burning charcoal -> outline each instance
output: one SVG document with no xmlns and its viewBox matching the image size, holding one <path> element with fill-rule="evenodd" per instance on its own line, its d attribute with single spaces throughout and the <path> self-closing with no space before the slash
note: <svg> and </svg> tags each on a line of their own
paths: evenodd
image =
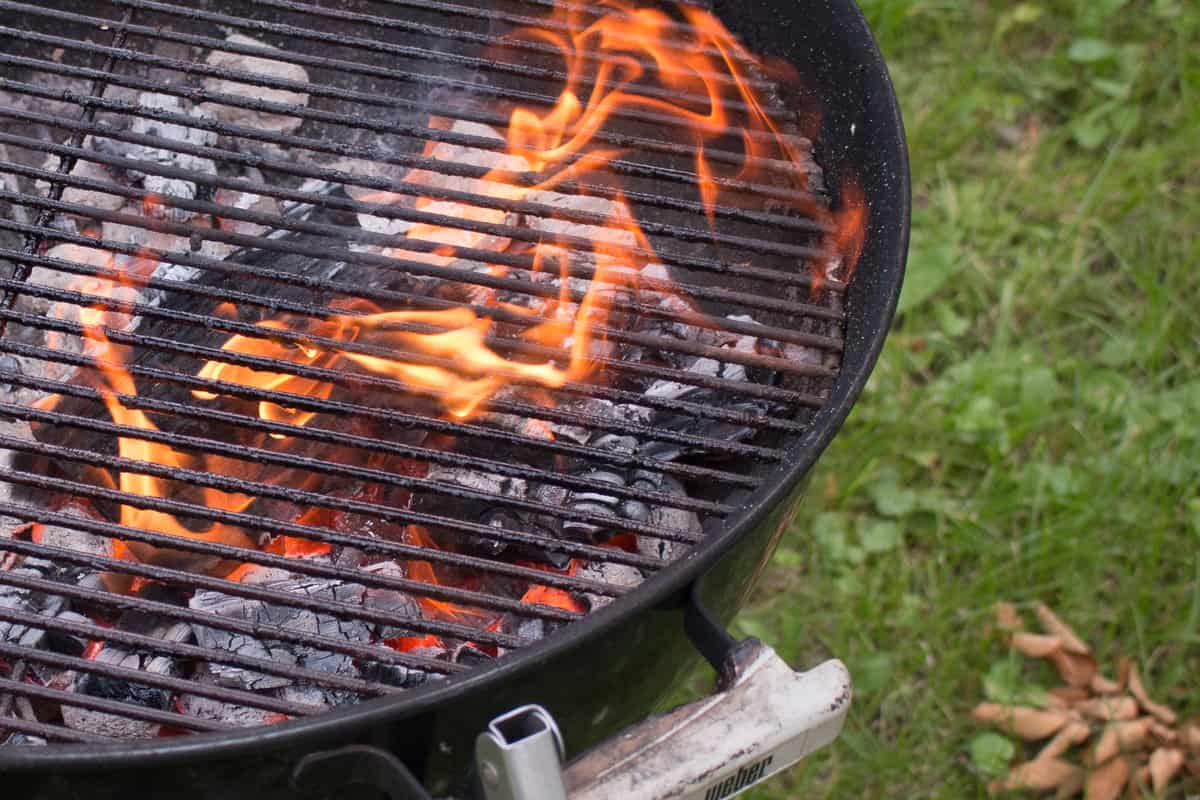
<svg viewBox="0 0 1200 800">
<path fill-rule="evenodd" d="M 355 695 L 351 692 L 302 683 L 293 683 L 279 690 L 277 695 L 280 699 L 299 704 L 318 706 L 334 707 L 353 703 Z"/>
<path fill-rule="evenodd" d="M 525 222 L 529 227 L 552 234 L 546 238 L 553 240 L 555 236 L 574 236 L 621 247 L 632 248 L 637 247 L 637 240 L 633 233 L 624 226 L 610 224 L 604 227 L 551 217 L 527 216 Z M 616 220 L 631 220 L 634 216 L 624 203 L 597 196 L 578 194 L 564 194 L 553 191 L 534 191 L 526 198 L 529 202 L 547 205 L 562 212 L 573 212 L 600 215 Z"/>
<path fill-rule="evenodd" d="M 217 144 L 217 136 L 214 132 L 144 117 L 132 117 L 131 128 L 133 133 L 158 137 L 196 146 L 211 146 Z M 154 163 L 194 172 L 216 174 L 216 166 L 213 160 L 166 148 L 137 145 L 130 148 L 129 157 L 135 160 Z M 184 179 L 146 173 L 142 180 L 143 188 L 155 196 L 170 196 L 194 200 L 198 193 L 196 184 Z M 137 100 L 141 106 L 177 114 L 185 113 L 183 101 L 174 95 L 142 93 Z M 193 212 L 168 206 L 158 202 L 143 203 L 144 211 L 176 221 L 185 221 L 193 216 Z M 194 110 L 191 115 L 200 116 Z"/>
<path fill-rule="evenodd" d="M 125 196 L 74 186 L 68 186 L 63 189 L 61 201 L 106 211 L 116 211 L 126 203 Z M 117 182 L 115 176 L 103 165 L 80 158 L 70 172 L 71 176 L 107 183 Z M 45 170 L 57 171 L 61 158 L 56 154 L 48 154 L 41 168 Z M 41 195 L 49 194 L 50 182 L 38 179 L 34 184 Z M 92 136 L 88 134 L 81 145 L 84 149 L 98 150 Z"/>
<path fill-rule="evenodd" d="M 651 508 L 648 524 L 663 529 L 698 535 L 703 532 L 702 524 L 698 516 L 692 511 L 659 505 Z M 637 535 L 637 541 L 640 554 L 672 562 L 686 549 L 684 545 L 668 540 L 659 539 L 644 535 Z M 659 475 L 657 490 L 681 497 L 687 497 L 686 489 L 675 479 L 666 475 Z"/>
<path fill-rule="evenodd" d="M 402 619 L 421 619 L 419 606 L 411 596 L 397 590 L 369 587 L 365 589 L 363 603 L 366 607 L 390 614 Z M 385 561 L 365 567 L 365 572 L 391 578 L 403 578 L 405 573 L 399 565 L 391 561 Z M 391 625 L 375 625 L 375 637 L 384 640 L 411 635 L 411 631 L 403 627 Z"/>
<path fill-rule="evenodd" d="M 444 466 L 439 464 L 431 464 L 426 475 L 430 480 L 457 485 L 477 492 L 512 498 L 525 498 L 527 491 L 527 484 L 523 479 L 493 474 L 465 468 Z"/>
<path fill-rule="evenodd" d="M 472 642 L 467 642 L 457 647 L 453 653 L 452 659 L 455 663 L 470 666 L 476 666 L 488 663 L 495 660 L 493 656 L 482 650 L 479 646 Z"/>
<path fill-rule="evenodd" d="M 76 657 L 84 653 L 89 643 L 87 638 L 64 631 L 54 630 L 48 630 L 46 636 L 45 643 L 48 650 Z M 56 618 L 61 621 L 79 624 L 88 624 L 92 623 L 86 616 L 72 611 L 63 611 L 58 614 Z"/>
<path fill-rule="evenodd" d="M 9 585 L 0 585 L 0 607 L 29 614 L 36 614 L 48 617 L 56 616 L 66 608 L 66 600 L 59 595 L 47 594 L 33 590 Z M 28 648 L 41 647 L 47 635 L 45 630 L 0 620 L 0 641 Z M 47 570 L 53 566 L 49 562 L 26 559 L 24 566 L 11 570 L 10 575 L 34 578 L 45 578 Z"/>
<path fill-rule="evenodd" d="M 630 565 L 608 562 L 588 562 L 576 572 L 577 577 L 631 589 L 641 584 L 644 578 L 640 570 Z M 591 611 L 596 611 L 612 603 L 615 598 L 609 596 L 590 593 L 584 593 L 584 597 Z"/>
<path fill-rule="evenodd" d="M 278 718 L 278 713 L 258 708 L 238 705 L 194 694 L 181 694 L 178 700 L 178 710 L 184 714 L 200 718 L 225 722 L 244 727 L 254 727 L 270 724 Z M 205 672 L 200 672 L 193 679 L 196 683 L 218 685 L 212 675 Z"/>
<path fill-rule="evenodd" d="M 170 707 L 172 694 L 169 690 L 94 673 L 81 673 L 75 681 L 74 692 L 162 710 Z M 156 723 L 132 719 L 86 709 L 64 706 L 62 710 L 64 723 L 69 727 L 115 738 L 144 738 L 156 735 L 160 726 Z M 148 653 L 127 648 L 107 641 L 93 659 L 97 663 L 152 674 L 178 677 L 183 674 L 183 665 L 171 655 Z M 141 611 L 128 611 L 121 615 L 116 626 L 120 629 L 153 637 L 168 642 L 186 642 L 192 637 L 188 623 L 170 621 Z M 161 601 L 178 599 L 166 588 L 149 583 L 139 594 Z"/>
<path fill-rule="evenodd" d="M 189 603 L 191 608 L 210 614 L 248 621 L 257 625 L 368 643 L 371 639 L 370 625 L 356 620 L 344 620 L 305 609 L 267 603 L 208 590 L 195 592 Z M 302 645 L 252 638 L 234 632 L 192 624 L 199 645 L 209 648 L 235 652 L 284 664 L 302 666 L 317 670 L 351 675 L 357 674 L 350 657 Z M 360 585 L 306 577 L 264 585 L 274 590 L 319 599 L 350 603 L 363 603 L 365 589 Z M 218 683 L 248 689 L 280 688 L 291 684 L 291 679 L 222 664 L 210 664 L 209 668 Z"/>
<path fill-rule="evenodd" d="M 309 82 L 307 71 L 299 65 L 276 60 L 271 57 L 279 49 L 245 35 L 234 33 L 226 36 L 226 43 L 251 47 L 262 51 L 262 56 L 213 50 L 205 61 L 208 65 L 219 69 L 249 72 L 266 79 L 284 80 L 305 83 Z M 203 104 L 200 108 L 222 121 L 276 132 L 289 133 L 297 129 L 304 122 L 301 118 L 285 114 L 271 113 L 211 102 Z M 307 107 L 310 95 L 302 92 L 250 85 L 218 77 L 209 77 L 204 80 L 204 87 L 207 91 L 275 103 Z"/>
<path fill-rule="evenodd" d="M 428 680 L 441 677 L 440 675 L 427 672 L 418 668 L 396 664 L 388 664 L 372 661 L 364 664 L 360 668 L 362 677 L 368 680 L 379 682 L 402 688 L 415 688 L 423 684 Z"/>
<path fill-rule="evenodd" d="M 610 515 L 616 515 L 621 502 L 619 498 L 603 492 L 603 487 L 608 486 L 622 488 L 626 486 L 625 478 L 618 472 L 598 468 L 580 476 L 595 486 L 595 490 L 571 492 L 569 506 L 573 511 Z M 604 525 L 580 520 L 567 520 L 562 523 L 563 531 L 579 539 L 593 539 L 603 532 L 613 532 Z"/>
</svg>

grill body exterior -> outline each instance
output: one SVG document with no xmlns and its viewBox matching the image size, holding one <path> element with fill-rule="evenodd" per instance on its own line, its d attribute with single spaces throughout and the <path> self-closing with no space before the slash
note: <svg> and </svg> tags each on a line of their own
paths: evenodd
<svg viewBox="0 0 1200 800">
<path fill-rule="evenodd" d="M 908 162 L 900 113 L 885 65 L 864 19 L 852 0 L 717 0 L 712 11 L 755 52 L 791 62 L 804 82 L 803 91 L 822 112 L 814 149 L 832 186 L 850 169 L 857 173 L 871 216 L 857 272 L 846 293 L 845 347 L 841 371 L 831 396 L 783 463 L 776 464 L 762 486 L 746 497 L 730 523 L 627 596 L 490 667 L 457 675 L 404 693 L 304 719 L 241 731 L 113 744 L 78 744 L 0 749 L 0 783 L 11 796 L 24 798 L 87 797 L 257 798 L 306 796 L 306 787 L 291 784 L 297 762 L 313 753 L 361 743 L 396 753 L 437 793 L 451 791 L 467 780 L 474 739 L 492 717 L 514 707 L 535 702 L 551 711 L 562 728 L 570 757 L 645 716 L 698 661 L 684 631 L 685 598 L 697 581 L 705 606 L 728 622 L 746 599 L 804 496 L 810 470 L 853 407 L 881 350 L 896 305 L 907 253 L 910 207 Z M 355 797 L 352 774 L 340 796 Z"/>
</svg>

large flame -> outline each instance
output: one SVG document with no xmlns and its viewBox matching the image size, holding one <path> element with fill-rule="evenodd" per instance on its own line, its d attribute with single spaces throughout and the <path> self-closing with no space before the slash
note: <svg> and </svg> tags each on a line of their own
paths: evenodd
<svg viewBox="0 0 1200 800">
<path fill-rule="evenodd" d="M 196 375 L 215 384 L 192 394 L 205 403 L 219 400 L 219 383 L 326 401 L 335 396 L 335 383 L 311 375 L 330 370 L 355 371 L 394 380 L 412 394 L 432 399 L 451 418 L 468 419 L 484 412 L 501 389 L 518 384 L 541 402 L 550 402 L 547 391 L 593 375 L 616 298 L 635 287 L 638 275 L 656 260 L 649 240 L 621 196 L 618 181 L 615 199 L 598 203 L 608 220 L 603 226 L 569 225 L 561 220 L 540 220 L 545 239 L 531 246 L 533 273 L 558 284 L 557 296 L 532 299 L 527 307 L 499 302 L 495 290 L 471 286 L 471 306 L 444 310 L 384 309 L 360 300 L 333 306 L 322 319 L 281 316 L 257 322 L 255 330 L 230 336 L 221 347 L 226 357 L 205 362 Z M 576 5 L 555 6 L 555 28 L 527 27 L 511 36 L 552 45 L 560 53 L 566 81 L 551 108 L 523 106 L 512 108 L 501 151 L 470 150 L 489 171 L 469 184 L 469 192 L 506 203 L 548 203 L 564 183 L 604 173 L 597 181 L 615 185 L 607 167 L 623 153 L 599 135 L 624 111 L 648 111 L 677 124 L 661 138 L 693 143 L 696 192 L 714 230 L 722 204 L 738 204 L 739 198 L 723 190 L 733 182 L 778 179 L 780 161 L 792 164 L 784 173 L 799 191 L 807 186 L 805 154 L 797 150 L 794 137 L 777 129 L 754 85 L 769 68 L 742 47 L 715 17 L 691 6 L 679 7 L 684 26 L 662 11 L 606 0 L 584 14 Z M 487 263 L 479 254 L 504 250 L 509 241 L 453 226 L 413 224 L 381 251 L 395 259 L 421 264 L 424 271 L 476 270 L 497 277 L 514 277 L 513 267 Z M 100 369 L 95 383 L 114 422 L 149 433 L 159 430 L 151 418 L 122 399 L 137 396 L 126 348 L 112 344 L 105 331 L 126 327 L 108 304 L 84 310 L 81 324 Z M 814 287 L 829 278 L 848 281 L 862 247 L 867 214 L 861 191 L 851 181 L 843 191 L 843 207 L 833 213 L 812 200 L 796 200 L 797 210 L 826 224 L 829 258 L 812 265 Z M 211 454 L 186 453 L 133 436 L 122 436 L 117 443 L 121 457 L 163 467 L 236 476 L 238 462 Z M 252 547 L 257 543 L 247 533 L 218 523 L 196 531 L 166 513 L 125 505 L 119 510 L 122 524 L 181 537 Z M 410 203 L 418 210 L 494 227 L 510 221 L 505 211 L 464 203 L 380 192 L 358 198 L 378 204 Z M 539 363 L 516 359 L 493 347 L 494 321 L 479 306 L 499 308 L 529 323 L 505 334 L 559 354 Z M 177 488 L 172 482 L 131 469 L 118 475 L 122 492 L 146 498 L 171 497 Z M 310 425 L 318 414 L 265 400 L 256 406 L 260 419 L 296 427 Z M 532 583 L 522 600 L 579 612 L 581 602 L 558 589 Z M 330 545 L 278 536 L 266 547 L 295 558 L 326 554 Z M 239 512 L 255 498 L 206 488 L 197 499 L 212 508 Z M 124 272 L 127 286 L 143 286 L 158 262 L 144 258 L 111 263 L 107 266 Z M 572 275 L 574 238 L 585 230 L 593 247 L 586 284 Z M 478 616 L 476 611 L 425 597 L 421 609 L 430 616 L 459 621 Z M 429 561 L 412 560 L 404 566 L 413 579 L 436 584 L 438 577 Z M 121 283 L 97 279 L 79 287 L 106 300 L 117 296 Z M 332 528 L 328 513 L 319 510 L 296 515 L 300 523 Z M 438 546 L 426 530 L 411 526 L 404 538 L 425 548 Z M 445 177 L 415 169 L 405 180 L 420 187 Z M 155 548 L 130 542 L 131 555 L 144 561 L 160 558 Z M 404 650 L 432 645 L 430 637 L 410 637 L 394 644 Z M 291 438 L 274 432 L 263 444 L 286 449 Z M 711 155 L 741 148 L 740 165 Z M 238 310 L 225 304 L 217 315 L 236 319 Z M 255 368 L 253 359 L 269 359 L 277 369 Z M 425 154 L 439 158 L 439 144 L 429 142 Z M 430 127 L 445 128 L 454 123 L 434 117 Z M 274 480 L 289 480 L 284 470 Z"/>
</svg>

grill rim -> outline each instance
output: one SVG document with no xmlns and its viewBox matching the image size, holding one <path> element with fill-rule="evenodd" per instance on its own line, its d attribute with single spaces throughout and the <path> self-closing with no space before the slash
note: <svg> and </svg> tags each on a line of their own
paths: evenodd
<svg viewBox="0 0 1200 800">
<path fill-rule="evenodd" d="M 764 473 L 762 483 L 744 501 L 742 512 L 731 516 L 722 528 L 692 547 L 687 557 L 659 571 L 620 600 L 487 667 L 467 671 L 438 682 L 390 696 L 368 699 L 346 708 L 264 726 L 170 738 L 0 748 L 0 769 L 7 771 L 113 769 L 243 756 L 286 747 L 315 747 L 350 734 L 436 710 L 441 704 L 470 694 L 477 695 L 514 678 L 536 672 L 540 665 L 614 629 L 622 622 L 661 605 L 705 573 L 792 494 L 838 432 L 868 380 L 882 350 L 898 302 L 908 250 L 911 213 L 911 180 L 905 131 L 893 85 L 877 43 L 860 8 L 849 0 L 826 0 L 827 12 L 839 24 L 817 35 L 836 39 L 825 46 L 839 48 L 862 69 L 841 68 L 853 83 L 854 93 L 838 101 L 863 101 L 862 111 L 877 120 L 880 145 L 873 154 L 880 190 L 866 193 L 871 216 L 858 273 L 847 290 L 847 327 L 842 366 L 826 405 L 813 416 L 807 429 L 787 452 L 788 457 Z M 830 84 L 836 75 L 806 75 L 818 91 L 836 92 Z M 843 145 L 826 154 L 835 161 L 846 161 L 850 147 Z M 717 15 L 734 23 L 717 0 Z M 827 136 L 827 119 L 823 119 L 820 140 Z M 831 174 L 838 173 L 832 164 L 822 163 Z M 756 0 L 755 5 L 771 4 L 773 0 Z M 853 308 L 858 301 L 870 308 Z"/>
</svg>

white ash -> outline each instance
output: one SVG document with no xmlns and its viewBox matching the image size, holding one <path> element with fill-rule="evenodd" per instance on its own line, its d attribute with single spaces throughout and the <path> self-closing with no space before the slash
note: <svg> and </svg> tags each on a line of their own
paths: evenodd
<svg viewBox="0 0 1200 800">
<path fill-rule="evenodd" d="M 62 202 L 82 205 L 106 211 L 117 211 L 127 202 L 127 198 L 121 195 L 77 186 L 65 186 L 62 195 Z M 76 162 L 69 175 L 109 184 L 119 183 L 116 177 L 102 164 L 80 158 Z M 41 168 L 50 171 L 57 171 L 62 158 L 56 154 L 47 154 Z M 38 179 L 34 185 L 40 195 L 48 194 L 50 187 L 50 181 Z M 80 146 L 84 149 L 95 151 L 92 135 L 87 135 Z"/>
<path fill-rule="evenodd" d="M 421 613 L 417 602 L 409 595 L 398 590 L 378 587 L 367 587 L 364 592 L 363 606 L 374 610 L 390 614 L 399 619 L 421 619 Z M 404 569 L 394 561 L 382 561 L 363 568 L 363 572 L 392 579 L 401 579 L 405 577 Z M 378 639 L 385 640 L 412 635 L 412 630 L 404 626 L 390 625 L 376 625 L 375 635 Z"/>
<path fill-rule="evenodd" d="M 93 673 L 79 673 L 73 689 L 76 693 L 117 700 L 160 710 L 170 708 L 172 693 L 168 690 Z M 62 708 L 63 721 L 68 727 L 115 738 L 145 738 L 157 735 L 160 724 L 71 706 L 65 704 Z M 98 664 L 110 665 L 149 674 L 178 677 L 183 675 L 183 664 L 171 655 L 147 653 L 129 649 L 107 641 L 93 660 Z M 164 620 L 153 615 L 132 611 L 122 615 L 117 625 L 120 629 L 153 637 L 168 642 L 187 642 L 193 637 L 188 623 Z"/>
<path fill-rule="evenodd" d="M 345 620 L 305 609 L 267 603 L 208 590 L 196 591 L 188 604 L 192 608 L 212 615 L 247 621 L 266 628 L 280 628 L 300 634 L 312 634 L 364 643 L 372 640 L 372 627 L 361 620 Z M 285 664 L 350 675 L 357 674 L 350 656 L 313 647 L 250 637 L 235 632 L 193 624 L 194 633 L 201 646 L 240 653 Z M 272 589 L 313 599 L 349 603 L 363 603 L 365 590 L 363 586 L 316 578 L 304 577 L 265 585 Z M 277 688 L 291 684 L 290 679 L 226 665 L 210 664 L 210 670 L 220 684 L 257 689 Z"/>
<path fill-rule="evenodd" d="M 525 199 L 530 202 L 549 206 L 554 212 L 597 215 L 608 221 L 603 225 L 596 225 L 547 216 L 525 215 L 525 224 L 529 227 L 546 233 L 552 241 L 556 237 L 575 237 L 599 244 L 602 249 L 606 246 L 629 249 L 636 248 L 638 244 L 636 235 L 629 229 L 634 216 L 624 203 L 597 196 L 565 194 L 553 191 L 538 190 L 530 193 Z"/>
<path fill-rule="evenodd" d="M 432 481 L 456 485 L 482 493 L 498 496 L 514 498 L 524 498 L 528 490 L 527 482 L 523 479 L 483 472 L 466 468 L 446 466 L 441 464 L 432 464 L 428 469 L 427 478 Z"/>
<path fill-rule="evenodd" d="M 633 566 L 611 562 L 587 562 L 576 572 L 576 577 L 623 588 L 635 588 L 643 582 L 644 578 L 640 570 Z M 588 604 L 590 611 L 596 611 L 612 603 L 616 598 L 610 596 L 592 593 L 584 593 L 583 596 Z"/>
<path fill-rule="evenodd" d="M 137 144 L 127 146 L 127 158 L 199 173 L 217 174 L 216 164 L 210 159 L 170 149 Z M 169 139 L 184 144 L 207 147 L 215 145 L 219 139 L 215 132 L 139 116 L 132 118 L 131 129 L 133 133 Z M 156 196 L 167 196 L 191 200 L 197 197 L 197 184 L 185 179 L 147 173 L 142 178 L 142 188 Z M 174 95 L 143 93 L 139 98 L 139 104 L 143 107 L 198 117 L 205 115 L 197 109 L 187 109 L 182 100 Z M 178 222 L 185 221 L 194 216 L 194 212 L 155 202 L 144 204 L 150 213 Z"/>
<path fill-rule="evenodd" d="M 239 33 L 231 33 L 226 38 L 226 42 L 236 45 L 251 47 L 262 51 L 260 56 L 214 49 L 205 60 L 208 65 L 216 68 L 253 73 L 257 78 L 309 83 L 309 75 L 303 66 L 274 59 L 274 55 L 280 53 L 279 48 Z M 203 111 L 227 123 L 259 128 L 270 132 L 291 133 L 303 123 L 303 118 L 283 113 L 271 113 L 209 101 L 199 106 Z M 204 81 L 204 88 L 210 92 L 281 104 L 308 107 L 309 95 L 304 92 L 247 84 L 228 79 L 209 76 Z"/>
<path fill-rule="evenodd" d="M 651 507 L 647 523 L 656 528 L 694 535 L 703 534 L 703 526 L 697 514 L 693 511 L 661 505 Z M 687 549 L 688 545 L 642 534 L 637 536 L 638 553 L 668 562 L 674 561 Z M 657 490 L 683 499 L 689 497 L 685 487 L 676 479 L 668 475 L 656 475 Z"/>
<path fill-rule="evenodd" d="M 0 608 L 48 617 L 54 617 L 66 608 L 66 601 L 62 596 L 45 593 L 31 589 L 4 584 L 0 588 Z M 7 621 L 0 619 L 0 641 L 28 648 L 35 648 L 41 646 L 46 637 L 46 631 Z M 26 558 L 26 565 L 9 571 L 10 575 L 41 579 L 46 577 L 46 570 L 28 566 L 30 560 Z"/>
<path fill-rule="evenodd" d="M 231 723 L 243 727 L 255 727 L 269 724 L 279 717 L 278 713 L 258 708 L 239 705 L 195 694 L 181 694 L 177 700 L 180 713 L 199 718 Z M 206 671 L 199 671 L 191 677 L 194 682 L 214 686 L 218 685 L 214 677 Z"/>
</svg>

